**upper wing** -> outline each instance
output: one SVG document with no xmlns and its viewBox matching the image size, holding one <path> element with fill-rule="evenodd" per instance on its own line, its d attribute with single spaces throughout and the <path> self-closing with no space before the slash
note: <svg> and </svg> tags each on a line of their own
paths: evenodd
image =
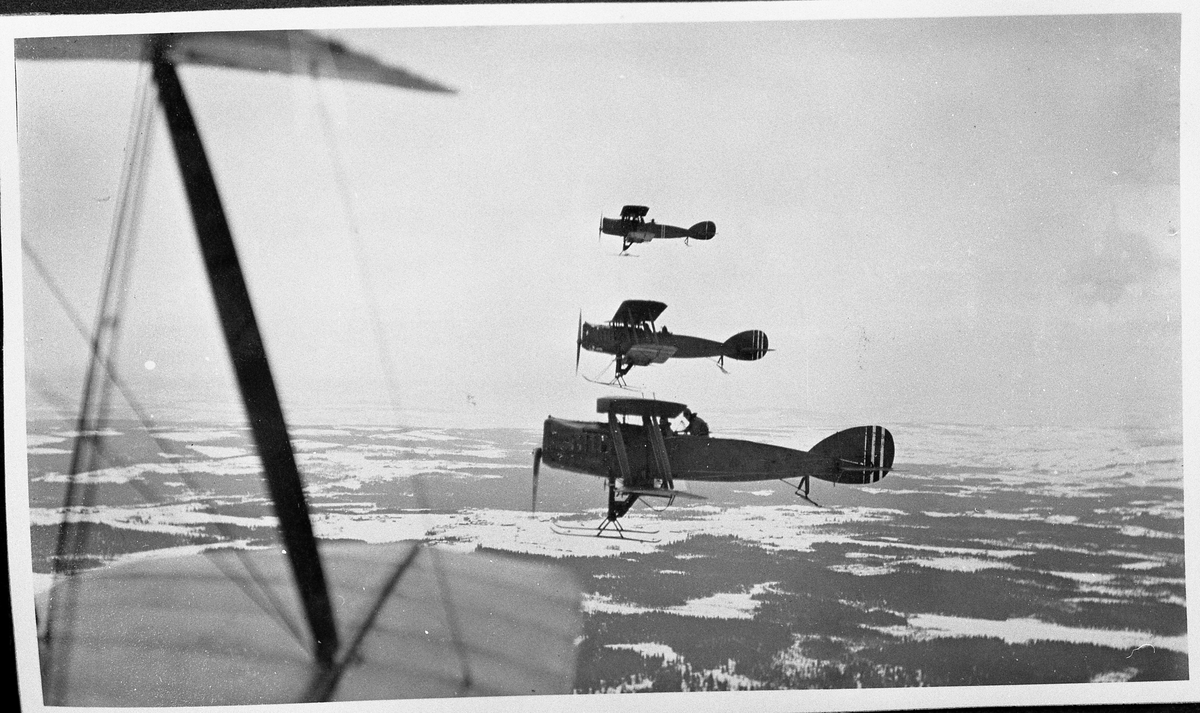
<svg viewBox="0 0 1200 713">
<path fill-rule="evenodd" d="M 622 218 L 643 218 L 648 212 L 648 206 L 632 205 L 625 205 L 622 209 L 621 214 Z"/>
<path fill-rule="evenodd" d="M 327 76 L 430 92 L 453 93 L 453 89 L 400 68 L 382 63 L 369 55 L 349 49 L 339 42 L 323 38 L 309 31 L 275 31 L 213 32 L 155 36 L 151 35 L 91 36 L 17 39 L 15 49 L 17 59 L 54 60 L 115 60 L 134 61 L 143 59 L 151 38 L 159 37 L 167 44 L 170 57 L 177 62 L 268 72 Z"/>
<path fill-rule="evenodd" d="M 666 309 L 667 305 L 661 302 L 644 300 L 627 300 L 622 303 L 611 321 L 615 324 L 634 325 L 654 321 Z"/>
<path fill-rule="evenodd" d="M 665 401 L 654 399 L 615 397 L 602 397 L 597 400 L 597 413 L 611 413 L 622 415 L 655 416 L 666 418 L 677 418 L 687 407 L 681 403 Z"/>
</svg>

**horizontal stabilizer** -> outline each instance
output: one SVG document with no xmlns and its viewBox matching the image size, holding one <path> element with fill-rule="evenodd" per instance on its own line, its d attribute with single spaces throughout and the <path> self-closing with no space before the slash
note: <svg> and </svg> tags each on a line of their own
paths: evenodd
<svg viewBox="0 0 1200 713">
<path fill-rule="evenodd" d="M 770 350 L 767 335 L 759 330 L 748 330 L 735 335 L 724 342 L 723 347 L 723 353 L 730 358 L 740 360 L 756 360 L 761 358 Z"/>
<path fill-rule="evenodd" d="M 634 494 L 645 496 L 669 498 L 680 497 L 688 499 L 705 500 L 704 496 L 688 492 L 669 489 L 649 488 L 625 487 L 618 490 L 618 494 Z"/>
<path fill-rule="evenodd" d="M 888 430 L 879 426 L 864 426 L 844 430 L 827 437 L 809 451 L 809 456 L 826 456 L 831 459 L 829 473 L 811 473 L 822 479 L 851 484 L 867 484 L 879 481 L 887 474 L 893 464 L 894 454 L 894 444 L 892 436 Z"/>
<path fill-rule="evenodd" d="M 692 239 L 707 240 L 711 239 L 716 234 L 716 227 L 714 222 L 710 221 L 704 221 L 691 226 L 688 231 L 689 235 L 688 237 Z"/>
</svg>

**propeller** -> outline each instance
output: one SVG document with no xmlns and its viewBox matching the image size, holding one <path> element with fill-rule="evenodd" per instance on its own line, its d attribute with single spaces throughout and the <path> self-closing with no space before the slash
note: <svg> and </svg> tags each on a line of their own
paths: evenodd
<svg viewBox="0 0 1200 713">
<path fill-rule="evenodd" d="M 531 509 L 531 513 L 536 513 L 537 493 L 539 471 L 542 457 L 542 450 L 540 447 L 533 450 L 532 492 Z"/>
<path fill-rule="evenodd" d="M 582 313 L 580 310 L 577 332 L 577 350 L 575 371 L 577 375 L 580 361 L 582 338 Z"/>
</svg>

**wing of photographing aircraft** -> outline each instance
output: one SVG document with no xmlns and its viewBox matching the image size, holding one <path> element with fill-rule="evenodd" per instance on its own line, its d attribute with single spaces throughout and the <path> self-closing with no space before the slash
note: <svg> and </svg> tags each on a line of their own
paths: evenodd
<svg viewBox="0 0 1200 713">
<path fill-rule="evenodd" d="M 60 577 L 43 602 L 42 670 L 45 701 L 65 705 L 184 705 L 570 692 L 574 674 L 574 642 L 579 630 L 579 590 L 567 572 L 496 556 L 454 555 L 413 545 L 318 547 L 278 396 L 220 196 L 176 66 L 187 63 L 261 71 L 326 75 L 423 91 L 451 93 L 449 88 L 305 32 L 238 32 L 172 35 L 38 39 L 17 41 L 19 60 L 144 60 L 150 63 L 183 181 L 224 335 L 279 524 L 287 560 L 273 549 L 241 554 L 229 551 L 141 562 Z M 113 380 L 104 325 L 117 320 L 98 319 L 78 426 L 79 433 L 93 433 L 103 427 L 107 384 Z M 86 527 L 63 522 L 56 561 L 61 564 L 86 552 Z M 88 438 L 79 438 L 70 475 L 87 470 L 86 461 L 98 457 Z M 88 501 L 87 485 L 68 484 L 65 512 Z M 256 576 L 231 579 L 234 560 Z"/>
<path fill-rule="evenodd" d="M 59 60 L 109 60 L 132 61 L 147 59 L 147 48 L 152 41 L 162 40 L 169 59 L 175 62 L 255 71 L 326 76 L 422 91 L 454 93 L 453 89 L 400 68 L 384 64 L 369 55 L 346 48 L 343 44 L 303 31 L 264 31 L 260 32 L 214 32 L 159 36 L 137 35 L 60 37 L 16 41 L 16 59 Z"/>
<path fill-rule="evenodd" d="M 81 615 L 65 649 L 66 685 L 47 692 L 47 704 L 74 706 L 189 706 L 569 692 L 574 673 L 574 640 L 579 634 L 579 591 L 573 579 L 561 570 L 505 558 L 437 552 L 415 545 L 338 544 L 322 548 L 343 645 L 333 668 L 325 670 L 314 663 L 309 645 L 282 622 L 303 618 L 294 598 L 281 602 L 281 611 L 272 618 L 225 572 L 238 566 L 233 552 L 133 562 L 82 575 L 75 597 Z M 263 583 L 286 590 L 290 577 L 283 558 L 273 549 L 249 553 Z"/>
</svg>

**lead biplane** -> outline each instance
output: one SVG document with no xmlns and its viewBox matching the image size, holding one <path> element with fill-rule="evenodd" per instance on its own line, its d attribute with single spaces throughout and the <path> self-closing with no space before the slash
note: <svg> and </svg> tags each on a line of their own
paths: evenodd
<svg viewBox="0 0 1200 713">
<path fill-rule="evenodd" d="M 281 534 L 281 547 L 244 551 L 232 540 L 218 551 L 130 562 L 78 573 L 75 564 L 96 556 L 94 528 L 82 516 L 94 501 L 95 481 L 85 477 L 114 456 L 103 452 L 107 405 L 113 388 L 119 389 L 153 438 L 154 424 L 119 381 L 113 358 L 123 303 L 121 281 L 133 255 L 128 206 L 136 204 L 137 168 L 124 174 L 95 332 L 85 335 L 91 347 L 54 564 L 54 584 L 38 604 L 42 700 L 53 706 L 196 706 L 416 697 L 570 692 L 573 681 L 575 638 L 579 633 L 578 589 L 568 572 L 504 558 L 442 553 L 417 545 L 318 544 L 288 430 L 224 208 L 177 66 L 186 63 L 274 72 L 333 76 L 424 91 L 449 92 L 448 88 L 306 32 L 231 32 L 170 35 L 33 39 L 16 41 L 18 60 L 143 60 L 150 65 L 131 141 L 128 167 L 143 166 L 157 89 L 230 358 Z M 33 247 L 25 245 L 27 256 L 40 269 Z"/>
<path fill-rule="evenodd" d="M 664 362 L 671 358 L 716 358 L 722 371 L 725 358 L 749 361 L 761 359 L 769 350 L 767 335 L 759 330 L 743 331 L 722 342 L 672 333 L 664 326 L 659 330 L 654 323 L 667 307 L 665 303 L 646 300 L 626 300 L 620 306 L 610 322 L 599 324 L 584 323 L 580 315 L 577 336 L 577 372 L 581 349 L 614 355 L 615 365 L 614 383 L 621 384 L 624 377 L 633 366 L 645 366 Z"/>
<path fill-rule="evenodd" d="M 689 228 L 685 228 L 663 224 L 657 224 L 653 219 L 647 223 L 645 219 L 649 207 L 637 205 L 625 205 L 622 209 L 620 218 L 615 219 L 602 217 L 600 227 L 600 233 L 617 236 L 623 239 L 622 254 L 634 243 L 647 243 L 657 239 L 674 239 L 683 238 L 686 244 L 689 239 L 708 240 L 715 236 L 717 226 L 711 221 L 699 222 Z"/>
<path fill-rule="evenodd" d="M 533 506 L 535 510 L 540 464 L 568 471 L 601 477 L 607 480 L 607 514 L 596 529 L 557 525 L 562 531 L 581 530 L 600 536 L 624 537 L 649 533 L 625 529 L 617 522 L 639 498 L 652 497 L 666 500 L 669 506 L 677 497 L 696 498 L 700 496 L 675 489 L 674 481 L 737 482 L 780 480 L 795 488 L 795 494 L 816 505 L 809 496 L 812 477 L 837 484 L 864 485 L 880 481 L 892 467 L 895 449 L 891 432 L 880 426 L 855 427 L 837 432 L 816 444 L 807 452 L 769 444 L 708 436 L 707 425 L 696 429 L 698 418 L 684 404 L 650 399 L 604 397 L 597 400 L 597 413 L 606 414 L 607 422 L 587 422 L 548 417 L 544 423 L 542 446 L 534 450 L 533 477 Z M 689 428 L 678 433 L 670 422 L 682 415 L 690 420 Z M 629 416 L 640 417 L 641 424 L 626 422 Z"/>
</svg>

